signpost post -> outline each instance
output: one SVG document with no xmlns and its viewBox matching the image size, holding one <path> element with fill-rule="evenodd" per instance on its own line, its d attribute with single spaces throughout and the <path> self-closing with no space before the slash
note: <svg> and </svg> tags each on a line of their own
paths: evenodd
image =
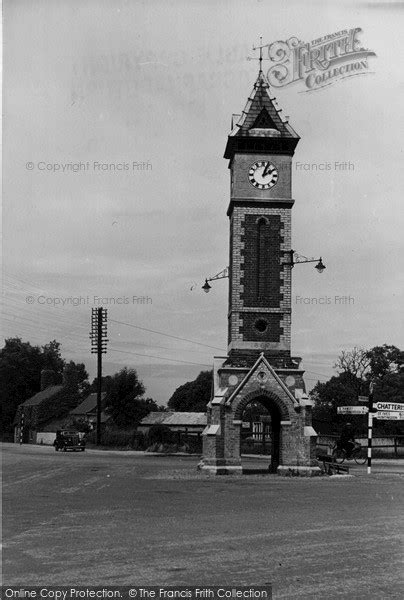
<svg viewBox="0 0 404 600">
<path fill-rule="evenodd" d="M 373 417 L 373 394 L 374 384 L 372 380 L 369 386 L 368 409 L 368 453 L 367 470 L 367 474 L 371 474 L 371 467 L 372 445 L 372 439 Z"/>
</svg>

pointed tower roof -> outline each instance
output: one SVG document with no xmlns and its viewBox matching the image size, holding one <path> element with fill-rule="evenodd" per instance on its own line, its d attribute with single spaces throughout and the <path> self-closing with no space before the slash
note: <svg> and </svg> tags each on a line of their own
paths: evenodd
<svg viewBox="0 0 404 600">
<path fill-rule="evenodd" d="M 273 152 L 284 153 L 293 155 L 296 146 L 300 138 L 285 118 L 281 118 L 281 111 L 276 104 L 276 98 L 271 98 L 269 91 L 269 85 L 261 69 L 245 107 L 229 135 L 224 157 L 231 159 L 235 152 Z"/>
</svg>

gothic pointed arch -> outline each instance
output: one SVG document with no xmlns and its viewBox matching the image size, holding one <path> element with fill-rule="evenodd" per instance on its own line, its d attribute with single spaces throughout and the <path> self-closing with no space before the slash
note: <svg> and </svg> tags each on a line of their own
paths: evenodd
<svg viewBox="0 0 404 600">
<path fill-rule="evenodd" d="M 263 389 L 258 389 L 240 398 L 233 407 L 235 420 L 241 420 L 244 410 L 252 401 L 257 400 L 257 402 L 260 398 L 264 398 L 279 411 L 282 421 L 289 421 L 290 419 L 289 409 L 285 402 L 280 397 L 270 390 Z"/>
</svg>

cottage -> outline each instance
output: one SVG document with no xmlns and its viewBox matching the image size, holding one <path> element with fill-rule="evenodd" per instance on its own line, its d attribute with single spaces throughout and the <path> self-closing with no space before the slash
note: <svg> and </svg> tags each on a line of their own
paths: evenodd
<svg viewBox="0 0 404 600">
<path fill-rule="evenodd" d="M 97 394 L 91 394 L 79 405 L 75 407 L 79 399 L 78 395 L 67 385 L 65 379 L 62 384 L 56 383 L 58 376 L 53 370 L 42 370 L 41 375 L 41 391 L 19 405 L 14 422 L 14 439 L 15 443 L 53 444 L 57 430 L 74 428 L 76 421 L 85 421 L 93 428 L 96 418 Z M 103 424 L 110 418 L 103 412 L 100 420 Z M 102 396 L 103 401 L 105 397 L 105 392 Z"/>
<path fill-rule="evenodd" d="M 37 433 L 43 430 L 48 422 L 57 418 L 63 418 L 62 410 L 63 406 L 60 401 L 62 391 L 64 388 L 64 384 L 55 384 L 57 375 L 52 370 L 43 370 L 41 373 L 41 390 L 36 394 L 19 405 L 14 421 L 14 441 L 18 443 L 37 443 Z"/>
<path fill-rule="evenodd" d="M 84 421 L 89 425 L 91 429 L 94 429 L 96 425 L 97 413 L 97 393 L 92 393 L 83 400 L 83 402 L 69 412 L 72 421 Z M 110 418 L 103 410 L 101 413 L 101 424 L 105 425 Z M 101 405 L 103 406 L 106 395 L 106 391 L 101 394 Z"/>
</svg>

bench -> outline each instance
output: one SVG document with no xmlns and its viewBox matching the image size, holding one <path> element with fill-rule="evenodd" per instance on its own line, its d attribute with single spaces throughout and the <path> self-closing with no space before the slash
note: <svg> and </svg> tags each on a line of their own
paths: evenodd
<svg viewBox="0 0 404 600">
<path fill-rule="evenodd" d="M 341 464 L 336 463 L 334 457 L 329 455 L 319 455 L 317 458 L 318 461 L 323 463 L 323 468 L 326 473 L 330 475 L 337 473 L 337 474 L 344 473 L 349 474 L 349 467 Z"/>
</svg>

